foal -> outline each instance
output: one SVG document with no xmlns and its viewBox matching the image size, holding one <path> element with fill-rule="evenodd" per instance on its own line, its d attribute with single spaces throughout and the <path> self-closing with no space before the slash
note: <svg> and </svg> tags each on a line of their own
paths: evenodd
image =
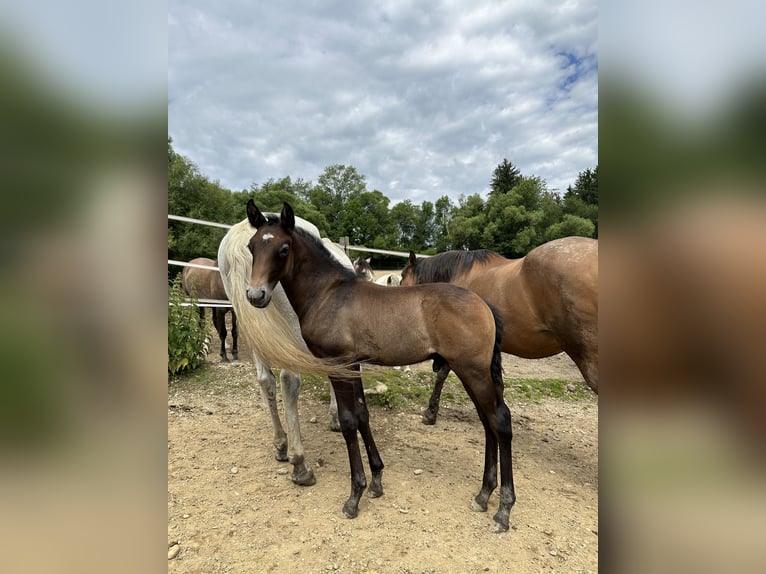
<svg viewBox="0 0 766 574">
<path fill-rule="evenodd" d="M 279 217 L 266 218 L 250 199 L 247 205 L 248 220 L 257 230 L 247 245 L 254 258 L 247 297 L 253 306 L 263 308 L 268 306 L 279 282 L 298 317 L 303 338 L 314 355 L 327 361 L 327 371 L 337 396 L 342 433 L 346 442 L 351 471 L 351 493 L 343 508 L 343 515 L 351 519 L 358 514 L 359 499 L 367 485 L 357 438 L 357 430 L 361 435 L 367 451 L 372 477 L 369 494 L 373 497 L 382 495 L 382 462 L 371 432 L 358 363 L 363 362 L 390 366 L 412 364 L 432 358 L 436 367 L 446 364 L 457 374 L 474 403 L 485 431 L 485 461 L 482 488 L 471 504 L 473 510 L 486 511 L 489 497 L 497 486 L 498 447 L 500 455 L 500 500 L 493 527 L 496 532 L 508 531 L 510 510 L 515 501 L 511 455 L 512 436 L 510 411 L 504 402 L 500 347 L 502 324 L 490 307 L 476 294 L 453 285 L 437 284 L 391 289 L 362 280 L 333 260 L 323 245 L 296 227 L 293 209 L 286 203 Z M 354 366 L 344 369 L 337 367 L 337 360 Z"/>
</svg>

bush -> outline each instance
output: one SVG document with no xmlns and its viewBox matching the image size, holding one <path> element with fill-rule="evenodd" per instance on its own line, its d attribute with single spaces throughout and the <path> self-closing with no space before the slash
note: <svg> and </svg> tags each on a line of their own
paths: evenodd
<svg viewBox="0 0 766 574">
<path fill-rule="evenodd" d="M 179 305 L 187 298 L 180 285 L 180 277 L 171 283 L 169 288 L 168 327 L 168 373 L 174 375 L 184 371 L 191 371 L 203 364 L 207 353 L 206 328 L 201 324 L 197 307 L 192 305 L 188 306 Z"/>
</svg>

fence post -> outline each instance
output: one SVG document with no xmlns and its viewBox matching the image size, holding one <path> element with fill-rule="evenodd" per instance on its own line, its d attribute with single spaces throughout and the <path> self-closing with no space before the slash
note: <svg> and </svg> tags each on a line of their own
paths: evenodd
<svg viewBox="0 0 766 574">
<path fill-rule="evenodd" d="M 348 236 L 344 236 L 339 238 L 339 244 L 343 249 L 345 254 L 348 256 L 349 238 Z"/>
</svg>

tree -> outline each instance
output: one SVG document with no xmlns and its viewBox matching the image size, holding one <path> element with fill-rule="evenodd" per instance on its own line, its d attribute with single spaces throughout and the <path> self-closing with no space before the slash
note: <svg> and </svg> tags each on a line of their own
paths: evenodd
<svg viewBox="0 0 766 574">
<path fill-rule="evenodd" d="M 598 238 L 598 215 L 599 207 L 598 203 L 599 199 L 598 192 L 598 166 L 593 169 L 587 169 L 579 173 L 574 186 L 569 186 L 564 196 L 563 203 L 563 209 L 565 214 L 569 214 L 590 221 L 593 226 L 593 230 L 589 237 Z"/>
<path fill-rule="evenodd" d="M 434 207 L 434 232 L 435 236 L 434 245 L 434 251 L 438 253 L 451 249 L 451 245 L 448 232 L 448 225 L 453 216 L 455 208 L 448 196 L 443 196 L 436 200 Z"/>
<path fill-rule="evenodd" d="M 543 197 L 548 191 L 545 183 L 539 176 L 521 177 L 514 188 L 503 194 L 490 195 L 486 205 L 487 221 L 482 234 L 483 243 L 507 257 L 515 258 L 524 256 L 530 250 L 543 242 L 543 230 L 541 226 L 547 217 L 543 207 Z"/>
<path fill-rule="evenodd" d="M 222 223 L 234 223 L 242 218 L 242 212 L 237 213 L 230 192 L 201 174 L 194 163 L 173 151 L 172 140 L 168 137 L 168 213 Z M 219 244 L 225 233 L 224 229 L 168 220 L 168 258 L 187 261 L 193 258 L 203 256 L 215 258 Z M 169 275 L 175 275 L 181 270 L 175 266 L 169 269 Z"/>
<path fill-rule="evenodd" d="M 422 245 L 415 245 L 415 239 L 416 231 L 419 218 L 419 209 L 409 200 L 404 200 L 393 207 L 390 211 L 391 220 L 394 230 L 394 234 L 395 244 L 399 246 L 399 249 L 417 251 L 422 249 Z"/>
<path fill-rule="evenodd" d="M 517 185 L 522 177 L 519 169 L 506 159 L 502 159 L 504 160 L 495 168 L 490 185 L 490 195 L 501 194 L 507 193 Z"/>
<path fill-rule="evenodd" d="M 465 249 L 469 250 L 487 247 L 482 237 L 487 221 L 484 202 L 479 194 L 473 194 L 467 197 L 461 195 L 458 200 L 458 205 L 451 220 L 448 225 L 448 236 L 452 249 Z"/>
<path fill-rule="evenodd" d="M 325 217 L 329 227 L 328 236 L 334 238 L 351 235 L 349 219 L 343 216 L 346 204 L 353 195 L 362 193 L 366 191 L 366 185 L 364 176 L 360 175 L 354 167 L 336 164 L 327 167 L 319 177 L 315 186 L 308 191 L 310 204 Z"/>
</svg>

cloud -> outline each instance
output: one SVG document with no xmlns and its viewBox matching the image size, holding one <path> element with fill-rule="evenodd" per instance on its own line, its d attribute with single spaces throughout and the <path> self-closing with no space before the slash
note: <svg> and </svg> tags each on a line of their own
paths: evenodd
<svg viewBox="0 0 766 574">
<path fill-rule="evenodd" d="M 218 3 L 211 0 L 171 1 L 169 5 L 169 130 L 177 150 L 196 162 L 204 174 L 232 189 L 243 189 L 272 177 L 292 176 L 315 181 L 326 166 L 337 163 L 352 165 L 367 178 L 369 189 L 378 189 L 395 201 L 410 199 L 416 202 L 486 191 L 494 168 L 506 157 L 526 175 L 541 175 L 552 188 L 565 189 L 581 171 L 597 163 L 596 4 L 564 2 L 549 8 L 538 3 L 448 2 L 425 6 L 407 2 L 339 3 L 294 7 L 290 3 L 256 6 L 243 2 Z"/>
</svg>

